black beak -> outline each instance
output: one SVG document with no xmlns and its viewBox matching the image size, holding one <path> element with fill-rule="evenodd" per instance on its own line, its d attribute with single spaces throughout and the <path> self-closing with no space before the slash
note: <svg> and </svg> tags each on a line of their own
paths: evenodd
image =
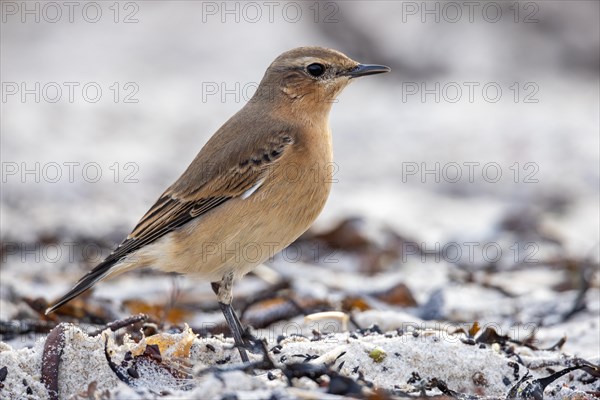
<svg viewBox="0 0 600 400">
<path fill-rule="evenodd" d="M 353 69 L 343 74 L 352 78 L 360 77 L 364 76 L 377 74 L 384 73 L 391 71 L 391 68 L 381 65 L 359 64 Z"/>
</svg>

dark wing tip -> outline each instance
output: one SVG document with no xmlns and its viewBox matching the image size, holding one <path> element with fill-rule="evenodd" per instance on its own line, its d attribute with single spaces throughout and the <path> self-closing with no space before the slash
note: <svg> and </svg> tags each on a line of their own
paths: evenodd
<svg viewBox="0 0 600 400">
<path fill-rule="evenodd" d="M 65 304 L 89 289 L 96 283 L 108 275 L 110 269 L 114 263 L 113 262 L 107 263 L 105 260 L 86 275 L 82 277 L 72 289 L 63 296 L 53 305 L 45 310 L 45 316 L 53 312 Z"/>
</svg>

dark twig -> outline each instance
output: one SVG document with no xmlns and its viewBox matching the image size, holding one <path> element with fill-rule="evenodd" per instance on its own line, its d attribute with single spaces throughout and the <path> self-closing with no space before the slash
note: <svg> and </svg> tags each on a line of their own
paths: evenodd
<svg viewBox="0 0 600 400">
<path fill-rule="evenodd" d="M 149 317 L 145 314 L 137 314 L 129 317 L 111 322 L 91 333 L 90 336 L 96 336 L 103 332 L 104 330 L 109 329 L 113 332 L 117 330 L 134 324 L 140 322 L 146 321 Z"/>
<path fill-rule="evenodd" d="M 570 310 L 563 315 L 562 318 L 563 321 L 567 321 L 579 312 L 585 310 L 587 306 L 586 303 L 586 295 L 588 290 L 591 286 L 589 280 L 592 268 L 589 262 L 585 261 L 581 264 L 580 273 L 580 284 L 577 296 Z"/>
</svg>

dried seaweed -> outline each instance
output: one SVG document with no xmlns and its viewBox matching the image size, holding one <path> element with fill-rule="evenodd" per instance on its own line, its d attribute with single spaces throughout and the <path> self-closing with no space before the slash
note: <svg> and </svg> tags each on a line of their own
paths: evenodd
<svg viewBox="0 0 600 400">
<path fill-rule="evenodd" d="M 44 349 L 42 357 L 42 362 L 41 381 L 47 389 L 50 400 L 59 400 L 58 385 L 59 366 L 65 343 L 65 332 L 68 325 L 64 323 L 61 323 L 52 330 L 48 336 L 44 345 Z"/>
<path fill-rule="evenodd" d="M 46 334 L 56 327 L 57 323 L 52 321 L 21 319 L 23 320 L 0 321 L 0 340 L 10 340 L 20 335 L 24 335 L 30 333 L 41 333 Z"/>
<path fill-rule="evenodd" d="M 553 382 L 571 371 L 583 369 L 587 372 L 592 371 L 596 373 L 600 372 L 600 368 L 597 366 L 587 362 L 583 364 L 565 368 L 546 377 L 532 380 L 530 380 L 531 376 L 527 374 L 512 387 L 507 395 L 507 399 L 543 400 L 544 389 Z"/>
</svg>

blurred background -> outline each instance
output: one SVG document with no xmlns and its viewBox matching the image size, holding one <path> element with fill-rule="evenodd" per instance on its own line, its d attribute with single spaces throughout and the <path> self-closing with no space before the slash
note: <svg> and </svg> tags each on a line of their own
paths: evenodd
<svg viewBox="0 0 600 400">
<path fill-rule="evenodd" d="M 549 327 L 537 336 L 551 341 L 576 328 L 583 338 L 572 351 L 599 356 L 597 332 L 600 156 L 599 129 L 600 5 L 593 1 L 503 2 L 324 1 L 320 2 L 217 2 L 161 1 L 47 3 L 2 1 L 1 50 L 1 147 L 2 169 L 1 212 L 2 251 L 0 317 L 4 321 L 38 317 L 34 299 L 54 300 L 121 241 L 162 191 L 178 177 L 213 132 L 249 99 L 270 62 L 282 52 L 297 46 L 316 45 L 334 48 L 361 62 L 390 65 L 392 73 L 354 82 L 339 98 L 331 113 L 337 179 L 324 212 L 297 249 L 316 243 L 327 249 L 315 259 L 302 258 L 301 263 L 280 256 L 269 264 L 304 297 L 325 299 L 336 308 L 354 309 L 347 293 L 367 299 L 365 307 L 405 312 L 415 318 L 457 321 L 488 320 L 503 324 L 532 324 Z M 169 301 L 174 281 L 147 274 L 126 276 L 99 286 L 93 297 L 116 300 L 135 298 Z M 382 299 L 372 293 L 393 289 L 402 281 L 413 299 L 406 304 Z M 181 291 L 211 294 L 208 285 L 181 280 Z M 261 282 L 240 287 L 242 298 Z M 185 321 L 209 319 L 195 314 Z M 334 264 L 323 259 L 335 253 Z"/>
</svg>

